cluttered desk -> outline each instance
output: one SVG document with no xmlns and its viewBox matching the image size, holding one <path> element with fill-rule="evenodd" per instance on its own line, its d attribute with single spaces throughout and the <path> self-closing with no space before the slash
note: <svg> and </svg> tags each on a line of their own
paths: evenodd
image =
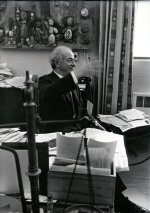
<svg viewBox="0 0 150 213">
<path fill-rule="evenodd" d="M 39 194 L 45 194 L 46 185 L 48 190 L 48 195 L 51 194 L 54 200 L 65 201 L 66 196 L 69 182 L 68 179 L 71 178 L 77 155 L 78 150 L 82 136 L 82 133 L 70 133 L 63 135 L 59 131 L 58 133 L 40 134 L 36 134 L 36 145 L 38 153 L 38 164 L 41 171 L 40 180 L 40 189 Z M 96 188 L 95 199 L 97 204 L 101 203 L 113 207 L 114 197 L 115 183 L 116 171 L 127 171 L 129 170 L 127 157 L 124 144 L 123 136 L 112 133 L 106 132 L 97 129 L 93 129 L 87 128 L 87 137 L 89 141 L 89 154 L 91 162 L 91 171 L 94 187 L 94 192 Z M 68 202 L 72 201 L 74 203 L 91 203 L 87 200 L 88 194 L 88 186 L 87 169 L 84 157 L 84 147 L 82 146 L 81 154 L 77 165 L 75 178 L 70 195 Z M 9 140 L 3 142 L 3 145 L 12 147 L 18 151 L 21 161 L 21 165 L 22 173 L 25 173 L 27 170 L 27 144 L 24 140 L 28 138 L 25 133 L 22 137 L 22 142 L 9 142 Z M 30 186 L 29 181 L 26 176 L 23 180 L 25 191 L 25 195 L 29 196 Z M 56 155 L 56 157 L 50 157 L 48 163 L 48 151 L 50 155 Z M 111 162 L 113 158 L 114 165 L 113 170 L 110 164 L 110 160 Z M 47 171 L 48 173 L 48 186 L 46 183 Z M 104 147 L 107 139 L 106 151 Z M 109 153 L 112 159 L 107 158 Z M 78 197 L 74 196 L 74 193 L 79 195 Z M 5 184 L 8 178 L 5 177 Z M 4 131 L 0 136 L 4 135 Z M 0 181 L 4 183 L 4 179 Z M 67 146 L 70 149 L 66 149 Z M 26 161 L 26 167 L 24 166 Z M 14 188 L 17 185 L 13 185 Z M 83 186 L 81 191 L 81 185 Z M 111 154 L 110 151 L 110 146 L 111 148 Z M 8 193 L 11 189 L 6 192 Z M 76 189 L 77 191 L 73 190 Z"/>
</svg>

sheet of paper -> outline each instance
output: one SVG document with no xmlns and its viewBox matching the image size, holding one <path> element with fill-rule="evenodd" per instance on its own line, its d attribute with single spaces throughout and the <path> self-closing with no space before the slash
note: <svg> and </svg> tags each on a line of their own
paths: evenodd
<svg viewBox="0 0 150 213">
<path fill-rule="evenodd" d="M 50 167 L 50 171 L 68 172 L 71 173 L 69 172 L 73 172 L 74 168 L 74 165 L 73 164 L 68 166 L 53 165 Z M 111 173 L 110 168 L 95 168 L 91 167 L 91 174 L 96 175 L 108 175 L 108 177 Z M 76 169 L 76 173 L 88 174 L 87 173 L 87 168 L 86 166 L 78 165 L 77 165 Z"/>
<path fill-rule="evenodd" d="M 93 103 L 91 103 L 88 99 L 87 104 L 87 110 L 89 114 L 92 114 L 93 110 Z"/>
<path fill-rule="evenodd" d="M 141 111 L 134 108 L 132 109 L 120 111 L 118 115 L 121 115 L 122 117 L 123 119 L 123 117 L 129 121 L 131 121 L 139 119 L 144 119 L 144 112 Z"/>
<path fill-rule="evenodd" d="M 25 86 L 25 81 L 26 77 L 24 76 L 18 76 L 14 77 L 10 79 L 5 80 L 5 81 L 7 84 L 17 88 L 24 88 Z"/>
<path fill-rule="evenodd" d="M 150 124 L 147 123 L 146 120 L 142 119 L 144 120 L 136 120 L 128 122 L 133 126 L 131 127 L 135 127 L 133 128 L 143 126 L 149 125 L 150 125 Z"/>
<path fill-rule="evenodd" d="M 75 133 L 77 134 L 71 133 L 67 133 L 64 135 L 61 133 L 57 133 L 56 143 L 57 147 L 57 157 L 60 158 L 65 158 L 74 159 L 74 161 L 77 157 L 77 156 L 81 142 L 82 142 L 81 150 L 80 155 L 83 155 L 84 153 L 84 148 L 82 140 L 82 134 L 78 133 L 79 134 Z"/>
<path fill-rule="evenodd" d="M 50 133 L 40 134 L 36 134 L 35 137 L 37 143 L 45 142 L 49 142 L 51 140 L 56 139 L 56 137 L 57 133 L 55 131 L 54 133 Z"/>
<path fill-rule="evenodd" d="M 99 129 L 93 128 L 86 128 L 86 137 L 89 138 L 94 138 L 99 136 L 103 131 Z"/>
<path fill-rule="evenodd" d="M 124 142 L 124 137 L 123 135 L 115 134 L 118 141 L 116 148 L 114 159 L 114 162 L 116 169 L 117 172 L 125 171 L 129 171 L 128 159 L 127 156 L 125 147 Z"/>
<path fill-rule="evenodd" d="M 95 157 L 96 155 L 99 160 L 100 158 L 102 162 L 107 161 L 108 165 L 113 162 L 115 152 L 117 143 L 117 139 L 116 138 L 113 134 L 104 131 L 102 132 L 101 133 L 101 134 L 95 136 L 95 138 L 89 138 L 88 141 L 88 146 L 90 151 L 90 148 L 96 148 L 100 150 L 96 152 L 95 151 Z M 101 156 L 99 156 L 100 154 L 101 152 Z M 105 151 L 102 150 L 104 149 Z M 94 150 L 96 151 L 96 149 Z M 93 154 L 94 156 L 94 153 Z M 108 159 L 105 159 L 106 158 Z"/>
<path fill-rule="evenodd" d="M 87 137 L 92 138 L 97 140 L 103 138 L 107 139 L 107 141 L 108 141 L 113 139 L 117 141 L 114 157 L 114 163 L 117 171 L 129 171 L 128 160 L 124 143 L 124 136 L 122 135 L 117 134 L 110 132 L 100 130 L 92 128 L 87 128 Z"/>
<path fill-rule="evenodd" d="M 89 154 L 90 162 L 90 166 L 94 167 L 95 168 L 110 168 L 111 166 L 110 157 L 109 159 L 110 153 L 110 149 L 101 148 L 97 147 L 95 148 L 91 147 L 90 146 L 88 150 Z"/>
</svg>

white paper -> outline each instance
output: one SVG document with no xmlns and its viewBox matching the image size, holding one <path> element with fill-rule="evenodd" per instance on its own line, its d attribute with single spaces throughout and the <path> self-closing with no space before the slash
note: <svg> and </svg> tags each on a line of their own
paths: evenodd
<svg viewBox="0 0 150 213">
<path fill-rule="evenodd" d="M 116 138 L 113 134 L 103 131 L 104 132 L 100 132 L 102 133 L 98 135 L 95 135 L 95 138 L 89 138 L 88 141 L 88 145 L 89 149 L 92 148 L 102 148 L 100 149 L 99 149 L 99 153 L 94 152 L 96 153 L 95 154 L 98 158 L 99 160 L 100 158 L 100 152 L 101 154 L 101 161 L 106 160 L 103 157 L 109 158 L 107 160 L 109 161 L 108 164 L 112 162 L 113 162 L 115 152 L 117 143 L 117 139 Z M 105 153 L 103 150 L 101 149 L 105 149 Z"/>
<path fill-rule="evenodd" d="M 125 171 L 129 171 L 128 159 L 127 156 L 125 147 L 124 142 L 124 137 L 123 135 L 115 134 L 114 134 L 116 137 L 118 142 L 117 143 L 115 154 L 114 158 L 114 162 L 116 169 L 117 172 Z"/>
<path fill-rule="evenodd" d="M 95 138 L 99 136 L 99 135 L 104 131 L 99 129 L 93 128 L 86 128 L 86 137 L 89 138 Z"/>
<path fill-rule="evenodd" d="M 57 149 L 57 157 L 60 158 L 67 158 L 76 160 L 79 149 L 82 139 L 82 134 L 68 133 L 67 133 L 64 135 L 60 133 L 57 133 L 56 143 Z M 82 155 L 84 154 L 83 141 L 82 144 L 80 155 Z"/>
<path fill-rule="evenodd" d="M 129 121 L 129 120 L 126 119 L 128 118 L 124 118 L 126 117 L 120 114 L 117 114 L 113 116 L 112 115 L 108 116 L 109 115 L 104 116 L 98 115 L 98 119 L 103 122 L 109 124 L 111 124 L 116 127 L 121 128 L 119 129 L 123 132 L 125 132 L 133 128 L 136 128 L 137 127 L 150 125 L 150 121 L 149 116 L 145 115 L 142 111 L 141 113 L 141 117 L 145 116 L 144 117 L 144 119 L 142 118 L 143 119 L 138 119 L 137 120 L 138 116 L 136 116 L 136 120 L 134 116 L 134 120 Z M 133 118 L 129 117 L 131 118 L 129 119 L 133 119 L 134 114 L 132 117 Z"/>
<path fill-rule="evenodd" d="M 4 74 L 10 76 L 8 75 L 12 76 L 11 70 L 8 68 L 6 63 L 1 63 L 0 66 L 0 74 Z"/>
<path fill-rule="evenodd" d="M 120 111 L 118 115 L 124 116 L 122 117 L 123 119 L 123 117 L 129 121 L 131 121 L 139 119 L 144 119 L 144 112 L 141 111 L 134 108 L 133 109 L 125 110 L 124 111 Z"/>
<path fill-rule="evenodd" d="M 14 77 L 10 79 L 6 79 L 5 81 L 7 84 L 17 88 L 24 88 L 25 86 L 25 80 L 26 80 L 25 76 L 18 76 Z"/>
<path fill-rule="evenodd" d="M 136 120 L 129 122 L 132 126 L 133 127 L 135 127 L 133 128 L 143 126 L 150 125 L 145 121 L 147 120 Z"/>
<path fill-rule="evenodd" d="M 90 162 L 90 166 L 94 167 L 95 168 L 110 168 L 111 166 L 110 158 L 109 157 L 110 153 L 110 149 L 104 148 L 103 148 L 95 147 L 97 148 L 89 147 L 88 151 L 89 153 Z"/>
<path fill-rule="evenodd" d="M 4 143 L 11 142 L 24 142 L 22 141 L 26 140 L 26 132 L 22 132 L 17 128 L 2 128 L 0 131 L 0 142 L 6 142 Z"/>
<path fill-rule="evenodd" d="M 97 168 L 91 167 L 91 174 L 96 175 L 109 175 L 107 176 L 111 175 L 111 171 L 110 168 Z M 77 165 L 76 169 L 76 173 L 78 173 L 87 174 L 88 173 L 87 168 L 87 167 L 81 165 Z M 70 165 L 65 167 L 66 171 L 67 171 L 73 172 L 74 166 L 75 165 Z"/>
<path fill-rule="evenodd" d="M 121 135 L 110 132 L 104 131 L 97 129 L 91 128 L 87 128 L 86 130 L 86 134 L 87 138 L 90 138 L 96 140 L 93 144 L 89 146 L 88 151 L 89 149 L 89 153 L 91 156 L 91 152 L 90 150 L 92 147 L 97 149 L 96 154 L 99 159 L 99 155 L 101 147 L 99 142 L 96 142 L 98 140 L 105 139 L 105 146 L 107 147 L 110 143 L 113 143 L 113 141 L 117 141 L 114 155 L 114 159 L 113 159 L 116 170 L 117 171 L 129 171 L 128 160 L 125 147 L 124 144 L 124 137 Z M 76 158 L 79 146 L 79 137 L 81 140 L 82 134 L 74 133 L 68 133 L 65 135 L 61 135 L 63 134 L 59 133 L 60 138 L 57 138 L 56 143 L 57 141 L 57 154 L 55 149 L 55 153 L 56 153 L 58 158 L 67 158 L 76 160 Z M 109 153 L 107 149 L 106 147 L 106 152 L 106 154 L 104 151 L 103 156 L 105 156 Z M 83 153 L 83 148 L 85 147 L 82 147 L 82 155 Z M 50 155 L 52 153 L 53 155 L 52 151 L 50 151 Z M 96 163 L 96 156 L 94 156 Z M 110 163 L 110 160 L 108 160 L 108 163 Z M 104 146 L 104 141 L 103 143 L 103 148 Z M 95 151 L 94 148 L 92 151 Z M 78 158 L 81 159 L 83 158 Z"/>
<path fill-rule="evenodd" d="M 87 104 L 87 110 L 89 114 L 92 114 L 93 110 L 93 103 L 91 103 L 88 99 Z"/>
<path fill-rule="evenodd" d="M 53 165 L 50 167 L 50 171 L 53 170 L 51 171 L 67 172 L 73 172 L 74 168 L 74 164 L 66 166 L 57 165 Z M 91 167 L 91 174 L 94 175 L 106 175 L 110 176 L 111 173 L 110 168 L 95 168 Z M 78 165 L 77 165 L 76 169 L 76 173 L 86 174 L 88 173 L 87 168 L 86 166 Z"/>
<path fill-rule="evenodd" d="M 35 137 L 37 143 L 45 142 L 49 142 L 51 140 L 56 139 L 56 137 L 57 133 L 55 132 L 53 133 L 40 134 L 36 134 Z"/>
<path fill-rule="evenodd" d="M 107 116 L 103 115 L 105 116 L 98 115 L 98 119 L 101 119 L 99 120 L 105 123 L 110 124 L 117 127 L 121 129 L 122 132 L 124 132 L 132 128 L 132 126 L 133 125 L 129 124 L 129 122 L 122 120 L 120 117 L 109 115 L 110 116 L 106 115 Z"/>
</svg>

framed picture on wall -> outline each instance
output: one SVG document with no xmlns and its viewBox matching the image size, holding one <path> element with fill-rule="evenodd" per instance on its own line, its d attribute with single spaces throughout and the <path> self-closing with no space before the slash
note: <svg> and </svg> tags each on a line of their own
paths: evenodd
<svg viewBox="0 0 150 213">
<path fill-rule="evenodd" d="M 93 9 L 94 9 L 94 4 L 90 4 L 85 1 L 0 1 L 0 48 L 10 48 L 47 49 L 52 48 L 60 44 L 66 44 L 72 48 L 76 47 L 82 49 L 90 48 L 94 39 L 94 23 L 95 25 Z"/>
</svg>

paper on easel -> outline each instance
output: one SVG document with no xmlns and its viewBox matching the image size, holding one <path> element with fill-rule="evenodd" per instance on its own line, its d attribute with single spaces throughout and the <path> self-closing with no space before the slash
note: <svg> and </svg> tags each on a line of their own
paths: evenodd
<svg viewBox="0 0 150 213">
<path fill-rule="evenodd" d="M 60 158 L 67 158 L 76 160 L 79 149 L 82 139 L 82 134 L 76 133 L 67 133 L 64 135 L 60 133 L 57 133 L 56 143 L 57 147 L 57 157 Z M 80 151 L 80 156 L 83 156 L 84 154 L 84 146 L 82 142 L 81 153 Z"/>
</svg>

